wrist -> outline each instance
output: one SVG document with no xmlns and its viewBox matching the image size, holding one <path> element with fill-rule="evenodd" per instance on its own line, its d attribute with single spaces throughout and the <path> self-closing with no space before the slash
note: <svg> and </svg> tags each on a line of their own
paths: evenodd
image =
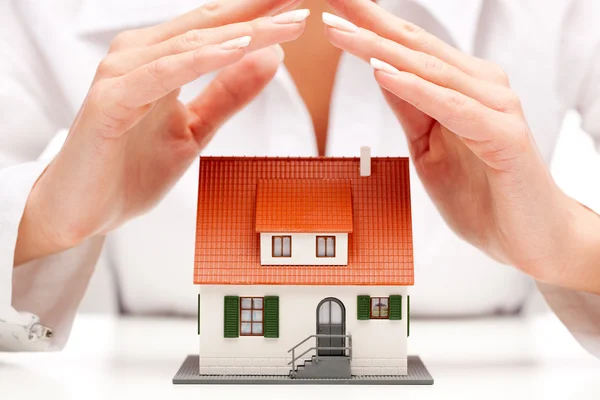
<svg viewBox="0 0 600 400">
<path fill-rule="evenodd" d="M 575 222 L 575 226 L 574 230 L 577 241 L 581 243 L 580 251 L 574 261 L 576 276 L 581 276 L 581 290 L 600 294 L 600 215 L 589 208 L 577 202 L 576 201 Z"/>
<path fill-rule="evenodd" d="M 574 290 L 587 292 L 600 293 L 600 216 L 589 208 L 564 194 L 564 206 L 566 218 L 566 224 L 558 238 L 556 263 L 551 263 L 551 272 L 537 280 Z"/>
<path fill-rule="evenodd" d="M 50 196 L 44 191 L 46 170 L 34 185 L 29 195 L 19 227 L 14 259 L 14 267 L 36 259 L 51 255 L 75 246 L 75 242 L 69 240 L 58 232 L 52 220 L 56 215 L 48 206 Z"/>
</svg>

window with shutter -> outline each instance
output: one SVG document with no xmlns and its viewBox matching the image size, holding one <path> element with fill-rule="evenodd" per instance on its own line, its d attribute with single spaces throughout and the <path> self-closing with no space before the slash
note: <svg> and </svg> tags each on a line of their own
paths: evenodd
<svg viewBox="0 0 600 400">
<path fill-rule="evenodd" d="M 267 338 L 279 338 L 279 296 L 264 296 L 264 336 Z"/>
<path fill-rule="evenodd" d="M 389 297 L 371 297 L 370 310 L 370 319 L 389 319 Z"/>
<path fill-rule="evenodd" d="M 239 335 L 239 296 L 225 296 L 224 301 L 224 338 L 237 338 Z"/>
<path fill-rule="evenodd" d="M 370 296 L 359 295 L 357 298 L 357 319 L 360 320 L 369 320 L 370 318 Z"/>
<path fill-rule="evenodd" d="M 264 297 L 240 297 L 240 336 L 264 336 Z"/>
<path fill-rule="evenodd" d="M 402 296 L 398 295 L 390 295 L 389 298 L 389 319 L 392 320 L 401 320 L 402 318 Z"/>
</svg>

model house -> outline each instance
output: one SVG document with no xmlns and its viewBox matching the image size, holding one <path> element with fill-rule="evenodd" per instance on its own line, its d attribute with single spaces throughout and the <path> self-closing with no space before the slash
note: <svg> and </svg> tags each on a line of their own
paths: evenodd
<svg viewBox="0 0 600 400">
<path fill-rule="evenodd" d="M 200 169 L 194 283 L 199 285 L 198 310 L 198 332 L 200 340 L 199 374 L 216 376 L 268 375 L 296 378 L 348 378 L 352 376 L 401 376 L 407 374 L 407 338 L 409 334 L 410 304 L 408 289 L 414 282 L 409 171 L 409 161 L 405 158 L 371 158 L 369 148 L 363 148 L 358 158 L 225 158 L 201 157 Z"/>
</svg>

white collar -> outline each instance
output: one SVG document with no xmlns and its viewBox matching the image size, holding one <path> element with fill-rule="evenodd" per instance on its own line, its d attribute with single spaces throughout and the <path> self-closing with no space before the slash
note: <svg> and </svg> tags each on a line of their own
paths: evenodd
<svg viewBox="0 0 600 400">
<path fill-rule="evenodd" d="M 210 0 L 173 0 L 169 1 L 161 0 L 82 0 L 82 4 L 77 21 L 76 31 L 81 34 L 89 34 L 98 32 L 117 31 L 155 24 L 162 22 L 201 5 Z M 471 52 L 473 47 L 480 15 L 484 0 L 378 0 L 381 6 L 399 16 L 403 16 L 403 9 L 407 2 L 412 2 L 420 5 L 436 19 L 448 32 L 450 36 L 457 46 L 464 51 Z"/>
</svg>

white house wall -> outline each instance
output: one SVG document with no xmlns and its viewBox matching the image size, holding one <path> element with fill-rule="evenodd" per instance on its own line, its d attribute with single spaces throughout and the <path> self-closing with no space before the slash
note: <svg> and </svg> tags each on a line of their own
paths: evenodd
<svg viewBox="0 0 600 400">
<path fill-rule="evenodd" d="M 339 234 L 317 233 L 261 233 L 261 265 L 348 265 L 348 233 Z M 336 257 L 330 258 L 320 258 L 316 256 L 316 236 L 335 236 L 336 240 Z M 292 236 L 292 242 L 291 246 L 292 253 L 291 257 L 272 257 L 272 236 Z"/>
<path fill-rule="evenodd" d="M 291 355 L 287 351 L 309 336 L 316 333 L 316 311 L 320 302 L 327 297 L 335 297 L 344 304 L 346 311 L 346 334 L 352 334 L 353 349 L 352 370 L 353 375 L 405 375 L 407 371 L 407 287 L 347 286 L 201 286 L 200 347 L 200 374 L 272 374 L 287 375 L 290 370 Z M 224 298 L 227 294 L 241 297 L 273 295 L 279 296 L 279 338 L 250 337 L 224 338 Z M 357 295 L 368 295 L 372 297 L 386 297 L 390 295 L 402 295 L 402 320 L 357 320 Z M 313 339 L 298 349 L 300 353 L 315 345 L 315 340 Z M 310 359 L 309 354 L 302 359 Z"/>
</svg>

